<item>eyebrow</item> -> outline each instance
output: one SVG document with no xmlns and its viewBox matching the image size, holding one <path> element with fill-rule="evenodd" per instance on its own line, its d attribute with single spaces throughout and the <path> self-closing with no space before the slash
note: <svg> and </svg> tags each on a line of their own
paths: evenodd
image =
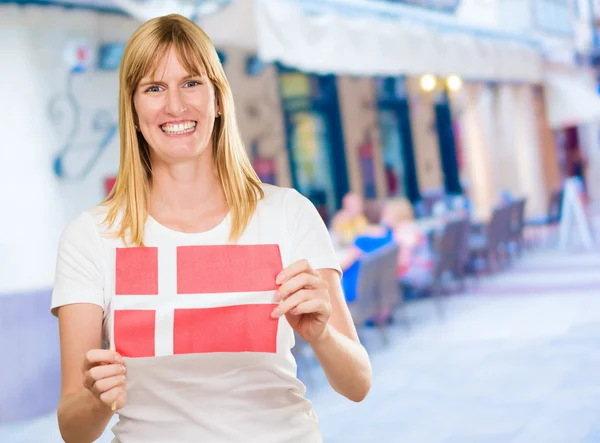
<svg viewBox="0 0 600 443">
<path fill-rule="evenodd" d="M 154 84 L 163 84 L 165 83 L 159 80 L 150 79 L 148 80 L 142 79 L 142 80 L 139 85 L 139 87 L 142 87 Z M 202 77 L 202 75 L 189 74 L 181 79 L 181 81 L 185 81 L 193 78 Z"/>
</svg>

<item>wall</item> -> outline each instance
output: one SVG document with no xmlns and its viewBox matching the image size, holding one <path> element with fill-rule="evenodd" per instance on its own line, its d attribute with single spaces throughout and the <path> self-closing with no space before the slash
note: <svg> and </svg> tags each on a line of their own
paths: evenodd
<svg viewBox="0 0 600 443">
<path fill-rule="evenodd" d="M 506 30 L 516 32 L 531 32 L 533 25 L 533 10 L 531 1 L 515 0 L 498 0 L 498 16 L 501 27 Z"/>
<path fill-rule="evenodd" d="M 582 54 L 587 54 L 593 49 L 593 39 L 591 23 L 592 21 L 590 6 L 590 0 L 571 0 L 572 9 L 574 12 L 573 16 L 574 20 L 575 43 L 575 47 L 578 52 Z M 596 15 L 600 10 L 595 9 Z M 576 2 L 578 6 L 574 6 Z"/>
<path fill-rule="evenodd" d="M 466 24 L 475 25 L 488 28 L 496 28 L 500 25 L 499 14 L 499 0 L 462 0 L 458 9 L 456 12 L 456 17 L 459 22 Z"/>
<path fill-rule="evenodd" d="M 547 196 L 553 191 L 558 189 L 561 185 L 561 181 L 555 137 L 553 131 L 548 125 L 546 117 L 546 105 L 541 87 L 538 87 L 533 90 L 533 96 L 535 123 L 537 130 L 539 145 L 543 183 L 545 187 Z"/>
<path fill-rule="evenodd" d="M 576 42 L 575 37 L 577 33 L 576 22 L 572 8 L 568 1 L 542 0 L 498 0 L 498 15 L 500 28 L 506 31 L 528 34 L 539 42 L 543 54 L 546 59 L 562 63 L 571 64 L 575 61 Z"/>
<path fill-rule="evenodd" d="M 116 172 L 118 159 L 118 141 L 114 139 L 90 174 L 82 181 L 60 180 L 52 173 L 53 158 L 64 144 L 73 121 L 73 110 L 67 106 L 61 105 L 63 119 L 50 119 L 49 108 L 51 101 L 64 95 L 67 89 L 68 67 L 63 61 L 64 47 L 71 38 L 84 38 L 93 49 L 99 42 L 124 40 L 137 26 L 136 22 L 120 17 L 94 14 L 90 12 L 45 8 L 2 6 L 0 10 L 0 39 L 11 44 L 0 45 L 1 60 L 12 60 L 0 69 L 0 80 L 5 87 L 2 101 L 11 105 L 0 107 L 0 128 L 2 135 L 2 148 L 0 152 L 0 183 L 4 190 L 1 203 L 9 215 L 2 218 L 0 241 L 0 293 L 48 287 L 52 283 L 58 238 L 65 224 L 82 211 L 94 205 L 103 198 L 103 177 Z M 68 166 L 75 168 L 90 157 L 103 134 L 93 130 L 93 117 L 102 109 L 116 119 L 116 106 L 117 74 L 93 71 L 73 78 L 72 88 L 79 101 L 80 130 L 74 137 L 79 148 L 68 160 Z"/>
<path fill-rule="evenodd" d="M 239 126 L 245 145 L 249 148 L 253 141 L 257 141 L 259 154 L 262 158 L 270 158 L 275 159 L 277 184 L 281 186 L 291 186 L 291 178 L 288 154 L 286 146 L 285 132 L 278 89 L 277 73 L 274 65 L 265 65 L 263 70 L 257 76 L 249 76 L 246 70 L 246 62 L 251 53 L 232 47 L 223 47 L 218 49 L 226 54 L 225 72 L 233 92 Z"/>
<path fill-rule="evenodd" d="M 472 199 L 476 208 L 476 218 L 486 219 L 490 214 L 502 191 L 508 191 L 516 198 L 527 197 L 527 216 L 543 215 L 546 210 L 546 189 L 543 176 L 534 104 L 533 89 L 530 85 L 501 85 L 493 87 L 479 84 L 467 84 L 460 93 L 452 96 L 453 113 L 458 116 L 462 128 L 465 160 Z"/>
</svg>

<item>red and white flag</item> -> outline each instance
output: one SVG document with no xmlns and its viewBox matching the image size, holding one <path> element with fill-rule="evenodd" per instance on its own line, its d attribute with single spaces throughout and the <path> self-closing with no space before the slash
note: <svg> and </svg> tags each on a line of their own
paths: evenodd
<svg viewBox="0 0 600 443">
<path fill-rule="evenodd" d="M 149 357 L 169 355 L 224 352 L 255 352 L 276 353 L 279 320 L 270 317 L 276 305 L 273 301 L 276 277 L 283 268 L 279 246 L 274 244 L 260 245 L 225 245 L 116 248 L 115 295 L 112 302 L 113 316 L 112 348 L 125 357 Z"/>
</svg>

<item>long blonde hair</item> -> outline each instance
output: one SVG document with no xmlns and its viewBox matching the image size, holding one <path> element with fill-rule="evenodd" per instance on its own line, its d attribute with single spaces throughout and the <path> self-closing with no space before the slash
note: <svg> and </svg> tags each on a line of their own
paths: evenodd
<svg viewBox="0 0 600 443">
<path fill-rule="evenodd" d="M 102 204 L 109 207 L 105 222 L 112 228 L 119 218 L 119 228 L 113 233 L 118 237 L 137 246 L 143 246 L 144 226 L 148 215 L 147 208 L 148 195 L 152 180 L 152 167 L 150 159 L 150 149 L 141 132 L 136 131 L 136 115 L 133 103 L 133 96 L 142 78 L 151 73 L 153 77 L 159 64 L 171 48 L 175 50 L 179 60 L 190 74 L 201 75 L 205 73 L 214 85 L 221 116 L 215 120 L 212 149 L 215 169 L 225 195 L 231 218 L 230 241 L 237 241 L 244 231 L 256 209 L 259 200 L 265 197 L 260 185 L 261 181 L 252 167 L 238 129 L 231 89 L 216 51 L 208 36 L 195 23 L 180 15 L 172 14 L 148 20 L 132 35 L 125 48 L 120 68 L 119 107 L 120 141 L 120 166 L 114 187 Z"/>
<path fill-rule="evenodd" d="M 399 224 L 405 222 L 411 222 L 415 219 L 413 206 L 409 200 L 401 197 L 402 198 L 393 198 L 386 201 L 384 207 L 382 217 L 386 220 L 382 220 L 390 225 L 391 228 L 395 228 Z"/>
</svg>

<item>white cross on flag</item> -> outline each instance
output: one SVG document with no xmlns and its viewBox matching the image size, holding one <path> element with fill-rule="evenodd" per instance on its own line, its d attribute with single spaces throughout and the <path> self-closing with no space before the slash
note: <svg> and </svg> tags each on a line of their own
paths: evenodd
<svg viewBox="0 0 600 443">
<path fill-rule="evenodd" d="M 115 287 L 112 348 L 125 357 L 151 357 L 165 355 L 229 352 L 255 352 L 276 353 L 279 320 L 270 317 L 275 305 L 272 300 L 276 288 L 275 279 L 283 267 L 278 244 L 260 245 L 229 245 L 116 248 Z"/>
</svg>

